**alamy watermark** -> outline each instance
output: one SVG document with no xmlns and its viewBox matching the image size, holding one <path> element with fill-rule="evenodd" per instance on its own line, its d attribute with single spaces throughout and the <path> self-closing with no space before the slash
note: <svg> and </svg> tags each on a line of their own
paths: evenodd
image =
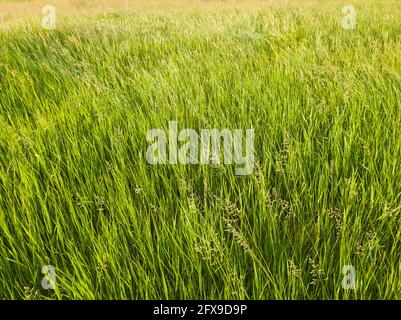
<svg viewBox="0 0 401 320">
<path fill-rule="evenodd" d="M 356 10 L 354 6 L 350 5 L 345 5 L 347 6 L 342 7 L 341 11 L 344 16 L 343 17 L 341 23 L 343 29 L 347 30 L 351 30 L 356 29 Z"/>
<path fill-rule="evenodd" d="M 210 164 L 214 165 L 225 164 L 236 164 L 235 175 L 248 175 L 252 173 L 254 168 L 254 129 L 246 129 L 244 134 L 243 129 L 236 129 L 232 130 L 226 129 L 202 129 L 198 132 L 193 129 L 186 128 L 178 131 L 178 121 L 169 121 L 168 126 L 168 132 L 160 128 L 151 129 L 147 134 L 147 141 L 152 143 L 148 148 L 146 154 L 146 159 L 149 164 Z M 221 149 L 223 144 L 223 153 Z M 245 142 L 243 140 L 245 135 Z"/>
<path fill-rule="evenodd" d="M 42 267 L 41 271 L 44 276 L 42 279 L 41 284 L 42 288 L 46 290 L 50 290 L 48 289 L 54 290 L 56 286 L 56 276 L 55 267 L 51 265 L 46 265 Z"/>
<path fill-rule="evenodd" d="M 347 290 L 352 289 L 350 290 L 355 290 L 356 288 L 356 276 L 355 267 L 351 265 L 344 265 L 342 269 L 342 274 L 343 272 L 344 276 L 342 280 L 342 288 Z"/>
<path fill-rule="evenodd" d="M 51 30 L 56 28 L 56 10 L 55 6 L 51 5 L 45 5 L 42 9 L 42 14 L 44 15 L 42 19 L 42 27 L 45 29 Z"/>
</svg>

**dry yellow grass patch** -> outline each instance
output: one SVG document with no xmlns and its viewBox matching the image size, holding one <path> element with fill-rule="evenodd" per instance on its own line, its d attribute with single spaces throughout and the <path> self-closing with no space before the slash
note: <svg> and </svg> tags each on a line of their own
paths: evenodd
<svg viewBox="0 0 401 320">
<path fill-rule="evenodd" d="M 309 2 L 314 0 L 97 0 L 0 0 L 0 27 L 6 27 L 18 24 L 28 19 L 42 17 L 42 8 L 47 5 L 52 5 L 56 7 L 58 19 L 64 16 L 79 15 L 89 15 L 123 11 L 124 12 L 172 12 L 194 10 L 214 10 L 233 8 L 243 9 L 252 8 L 260 8 L 273 5 L 285 5 L 290 3 Z"/>
<path fill-rule="evenodd" d="M 91 0 L 34 0 L 10 1 L 4 0 L 0 2 L 0 15 L 11 15 L 17 17 L 24 17 L 34 15 L 40 13 L 43 6 L 48 5 L 53 5 L 59 8 L 60 14 L 75 13 L 95 13 L 120 10 L 172 10 L 195 9 L 215 9 L 231 7 L 260 7 L 272 4 L 285 4 L 291 2 L 291 0 L 103 0 L 99 1 Z"/>
</svg>

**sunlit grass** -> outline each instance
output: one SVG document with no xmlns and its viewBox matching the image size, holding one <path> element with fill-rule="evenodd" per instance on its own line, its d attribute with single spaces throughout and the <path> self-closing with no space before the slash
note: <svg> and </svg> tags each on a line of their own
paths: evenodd
<svg viewBox="0 0 401 320">
<path fill-rule="evenodd" d="M 343 2 L 303 2 L 247 5 L 208 4 L 214 9 L 152 10 L 115 11 L 83 17 L 61 13 L 55 30 L 43 30 L 39 14 L 0 31 L 0 298 L 146 299 L 155 298 L 314 299 L 401 299 L 400 235 L 401 153 L 401 13 L 398 1 L 389 1 L 357 1 L 357 30 L 342 30 L 341 23 Z M 167 128 L 169 120 L 177 120 L 181 128 L 254 128 L 256 165 L 254 175 L 238 177 L 231 166 L 149 165 L 146 161 L 147 133 L 150 128 Z M 56 290 L 45 291 L 41 286 L 43 265 L 55 265 L 57 278 Z M 356 290 L 344 290 L 341 286 L 343 265 L 353 265 L 356 270 Z"/>
</svg>

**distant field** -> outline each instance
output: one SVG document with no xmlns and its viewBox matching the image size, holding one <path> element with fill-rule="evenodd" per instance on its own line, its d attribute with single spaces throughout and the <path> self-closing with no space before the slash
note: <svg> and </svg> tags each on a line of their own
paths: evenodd
<svg viewBox="0 0 401 320">
<path fill-rule="evenodd" d="M 194 1 L 40 1 L 0 1 L 0 299 L 401 299 L 401 1 Z M 166 129 L 173 119 L 181 129 L 254 129 L 254 170 L 250 175 L 236 176 L 234 164 L 150 164 L 146 157 L 149 144 L 146 137 L 152 128 Z M 42 6 L 49 4 L 56 7 L 56 25 L 54 31 L 42 28 Z M 356 29 L 344 29 L 342 7 L 352 4 L 357 12 Z M 54 289 L 43 286 L 42 266 L 53 265 L 56 279 Z M 355 289 L 344 288 L 344 265 L 355 269 Z"/>
</svg>

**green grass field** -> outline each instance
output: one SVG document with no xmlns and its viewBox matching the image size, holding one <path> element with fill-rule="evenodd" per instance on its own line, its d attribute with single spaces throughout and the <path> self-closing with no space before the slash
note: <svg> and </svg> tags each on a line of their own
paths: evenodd
<svg viewBox="0 0 401 320">
<path fill-rule="evenodd" d="M 58 12 L 56 30 L 42 28 L 40 7 L 30 18 L 11 19 L 9 13 L 0 17 L 0 299 L 401 299 L 401 5 L 398 0 L 380 1 L 274 1 L 234 2 L 193 0 L 194 8 L 187 1 L 183 8 L 114 9 L 89 15 Z M 146 162 L 147 132 L 153 128 L 167 129 L 169 120 L 177 120 L 180 128 L 255 128 L 255 169 L 252 175 L 235 176 L 233 165 L 151 165 Z M 354 5 L 357 13 L 357 28 L 352 30 L 342 29 L 343 5 Z M 54 265 L 57 285 L 53 291 L 41 287 L 43 265 Z M 356 277 L 355 290 L 342 288 L 343 265 L 354 265 Z M 90 5 L 90 1 L 75 2 L 75 9 Z"/>
</svg>

